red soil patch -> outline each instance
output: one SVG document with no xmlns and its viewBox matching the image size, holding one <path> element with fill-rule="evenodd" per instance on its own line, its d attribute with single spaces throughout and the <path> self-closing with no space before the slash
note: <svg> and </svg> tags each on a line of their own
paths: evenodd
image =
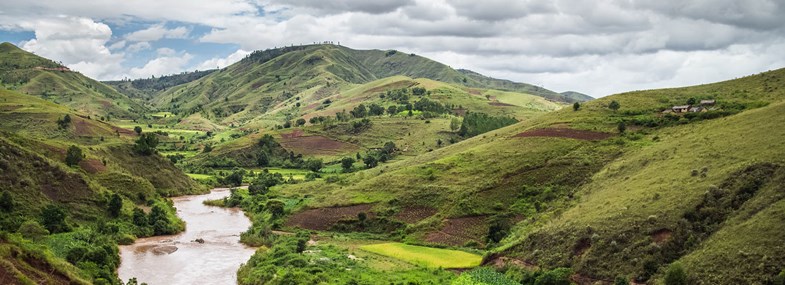
<svg viewBox="0 0 785 285">
<path fill-rule="evenodd" d="M 410 208 L 406 208 L 401 211 L 394 216 L 395 219 L 402 221 L 409 224 L 413 224 L 425 219 L 435 214 L 437 210 L 433 208 L 423 207 L 412 207 Z"/>
<path fill-rule="evenodd" d="M 511 265 L 520 268 L 527 269 L 531 271 L 535 271 L 540 268 L 535 264 L 527 261 L 505 256 L 502 256 L 497 254 L 493 254 L 481 265 L 490 265 L 500 269 Z"/>
<path fill-rule="evenodd" d="M 651 236 L 653 240 L 656 244 L 661 245 L 663 244 L 670 239 L 672 235 L 672 231 L 668 229 L 661 229 L 652 233 Z"/>
<path fill-rule="evenodd" d="M 481 95 L 481 90 L 475 89 L 466 89 L 465 91 L 470 94 L 475 95 Z"/>
<path fill-rule="evenodd" d="M 490 102 L 489 105 L 494 106 L 499 106 L 504 107 L 515 106 L 515 105 L 504 103 L 496 101 L 494 102 Z"/>
<path fill-rule="evenodd" d="M 319 135 L 309 136 L 301 136 L 301 134 L 291 133 L 286 135 L 282 135 L 282 139 L 280 143 L 285 149 L 306 155 L 329 155 L 342 153 L 358 149 L 355 145 L 339 141 Z"/>
<path fill-rule="evenodd" d="M 80 161 L 79 166 L 86 171 L 92 174 L 94 174 L 100 172 L 105 171 L 106 167 L 104 166 L 102 162 L 96 159 L 88 159 Z"/>
<path fill-rule="evenodd" d="M 337 222 L 344 219 L 357 219 L 358 213 L 363 212 L 367 213 L 368 218 L 372 218 L 376 215 L 368 210 L 372 209 L 373 204 L 362 204 L 351 206 L 339 207 L 319 208 L 303 211 L 293 215 L 288 219 L 285 225 L 291 227 L 298 227 L 311 230 L 328 230 Z"/>
<path fill-rule="evenodd" d="M 75 134 L 75 135 L 80 136 L 92 136 L 96 134 L 96 132 L 93 127 L 90 123 L 83 119 L 77 119 L 79 120 L 74 120 Z"/>
<path fill-rule="evenodd" d="M 570 129 L 568 128 L 545 128 L 539 129 L 531 130 L 515 135 L 515 137 L 552 137 L 567 138 L 583 140 L 600 140 L 608 138 L 612 136 L 612 134 L 608 133 L 590 131 Z"/>
<path fill-rule="evenodd" d="M 281 134 L 282 139 L 291 139 L 295 138 L 300 137 L 302 136 L 304 132 L 303 131 L 299 129 L 295 129 L 290 133 L 285 134 Z"/>
<path fill-rule="evenodd" d="M 479 244 L 484 244 L 484 236 L 487 234 L 488 228 L 486 221 L 487 216 L 472 216 L 470 217 L 466 217 L 446 219 L 444 220 L 442 229 L 440 230 L 428 233 L 424 240 L 428 242 L 437 243 L 455 246 L 462 246 L 468 242 L 473 241 Z"/>
</svg>

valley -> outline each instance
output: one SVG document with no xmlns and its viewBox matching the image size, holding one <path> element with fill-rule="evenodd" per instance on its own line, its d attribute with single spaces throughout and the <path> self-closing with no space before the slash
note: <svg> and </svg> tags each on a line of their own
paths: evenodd
<svg viewBox="0 0 785 285">
<path fill-rule="evenodd" d="M 0 45 L 0 212 L 0 281 L 10 284 L 125 284 L 132 278 L 151 284 L 205 283 L 272 284 L 664 284 L 677 273 L 693 284 L 780 284 L 785 278 L 785 167 L 785 68 L 726 81 L 686 87 L 627 92 L 595 99 L 574 91 L 559 93 L 534 85 L 495 79 L 397 50 L 357 50 L 334 44 L 302 45 L 255 51 L 228 67 L 146 79 L 99 82 L 5 42 Z M 212 254 L 233 265 L 215 271 L 220 279 L 200 279 L 214 268 L 205 256 Z M 155 280 L 154 268 L 189 275 Z M 234 219 L 202 224 L 229 212 Z M 170 245 L 183 250 L 143 251 Z M 701 108 L 681 112 L 680 105 Z"/>
</svg>

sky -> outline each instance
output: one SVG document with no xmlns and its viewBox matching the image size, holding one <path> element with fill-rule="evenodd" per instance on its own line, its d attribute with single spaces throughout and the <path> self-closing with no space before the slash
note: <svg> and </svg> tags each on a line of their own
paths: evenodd
<svg viewBox="0 0 785 285">
<path fill-rule="evenodd" d="M 493 77 L 534 84 L 559 92 L 572 90 L 599 97 L 626 91 L 692 85 L 725 80 L 785 67 L 785 0 L 601 0 L 595 1 L 573 0 L 292 0 L 120 0 L 3 0 L 0 4 L 0 41 L 11 42 L 26 50 L 62 63 L 72 69 L 99 80 L 141 78 L 228 66 L 254 50 L 333 40 L 353 49 L 394 49 L 427 57 L 456 68 L 465 68 Z"/>
</svg>

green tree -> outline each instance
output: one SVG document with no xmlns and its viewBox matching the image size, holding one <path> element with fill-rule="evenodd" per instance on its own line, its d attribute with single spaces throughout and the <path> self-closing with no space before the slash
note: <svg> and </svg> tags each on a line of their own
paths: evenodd
<svg viewBox="0 0 785 285">
<path fill-rule="evenodd" d="M 668 266 L 665 275 L 665 285 L 684 285 L 688 284 L 687 274 L 682 264 L 678 262 L 675 262 Z"/>
<path fill-rule="evenodd" d="M 295 121 L 295 125 L 297 126 L 301 126 L 305 125 L 306 121 L 304 118 L 299 118 Z"/>
<path fill-rule="evenodd" d="M 159 142 L 158 137 L 153 133 L 145 133 L 140 136 L 136 141 L 134 147 L 134 151 L 142 155 L 151 155 L 155 153 L 155 150 Z"/>
<path fill-rule="evenodd" d="M 785 285 L 785 270 L 782 270 L 773 280 L 772 284 L 775 285 Z"/>
<path fill-rule="evenodd" d="M 579 102 L 575 102 L 573 105 L 573 109 L 574 111 L 578 111 L 580 109 L 581 105 Z"/>
<path fill-rule="evenodd" d="M 367 116 L 367 110 L 364 104 L 361 104 L 357 106 L 349 113 L 355 118 L 362 118 L 366 116 Z"/>
<path fill-rule="evenodd" d="M 697 103 L 697 99 L 693 97 L 692 97 L 688 99 L 687 102 L 688 105 L 693 105 Z"/>
<path fill-rule="evenodd" d="M 613 101 L 612 100 L 608 106 L 608 108 L 609 108 L 615 112 L 616 111 L 620 108 L 620 103 L 614 100 Z"/>
<path fill-rule="evenodd" d="M 237 187 L 241 185 L 243 181 L 243 178 L 245 174 L 245 170 L 243 169 L 237 169 L 223 179 L 223 181 L 225 184 Z"/>
<path fill-rule="evenodd" d="M 378 160 L 372 155 L 366 155 L 363 159 L 363 161 L 367 168 L 373 168 L 377 166 L 378 164 Z"/>
<path fill-rule="evenodd" d="M 57 233 L 70 231 L 70 227 L 66 224 L 66 212 L 61 208 L 57 206 L 50 204 L 45 207 L 42 211 L 41 217 L 42 219 L 42 225 L 51 233 Z"/>
<path fill-rule="evenodd" d="M 454 132 L 458 131 L 460 129 L 461 125 L 461 121 L 459 118 L 455 117 L 451 119 L 450 125 L 450 129 Z"/>
<path fill-rule="evenodd" d="M 109 202 L 108 207 L 109 212 L 112 217 L 119 217 L 120 214 L 122 209 L 122 199 L 120 195 L 116 193 L 114 193 L 111 197 Z"/>
<path fill-rule="evenodd" d="M 569 278 L 572 274 L 572 270 L 569 268 L 558 268 L 545 272 L 538 277 L 537 277 L 534 283 L 536 285 L 570 285 L 571 283 Z"/>
<path fill-rule="evenodd" d="M 617 127 L 617 128 L 619 132 L 620 133 L 624 133 L 626 130 L 626 124 L 624 122 L 620 122 Z"/>
<path fill-rule="evenodd" d="M 137 135 L 141 135 L 142 131 L 142 128 L 140 126 L 136 126 L 135 125 L 134 130 L 137 134 Z"/>
<path fill-rule="evenodd" d="M 70 124 L 71 123 L 71 119 L 70 115 L 66 114 L 62 119 L 58 119 L 56 123 L 58 124 L 59 128 L 63 129 L 67 128 Z"/>
<path fill-rule="evenodd" d="M 268 166 L 269 162 L 269 160 L 268 156 L 266 152 L 259 152 L 259 153 L 257 156 L 257 165 L 260 166 L 265 167 L 263 166 Z"/>
<path fill-rule="evenodd" d="M 30 239 L 36 240 L 43 236 L 48 235 L 49 231 L 36 221 L 32 220 L 27 220 L 21 225 L 17 231 L 19 233 L 25 238 Z"/>
<path fill-rule="evenodd" d="M 349 157 L 344 157 L 341 161 L 341 165 L 345 173 L 346 172 L 350 172 L 355 161 L 353 158 Z"/>
<path fill-rule="evenodd" d="M 614 281 L 614 285 L 629 285 L 629 282 L 627 278 L 623 276 L 617 276 Z"/>
<path fill-rule="evenodd" d="M 210 144 L 205 144 L 202 151 L 204 153 L 208 153 L 212 151 L 213 149 L 212 145 Z"/>
<path fill-rule="evenodd" d="M 305 163 L 306 168 L 314 172 L 318 172 L 323 166 L 323 161 L 320 159 L 307 159 Z"/>
<path fill-rule="evenodd" d="M 388 113 L 391 117 L 392 116 L 398 113 L 398 110 L 396 106 L 394 105 L 387 107 L 387 115 Z"/>
<path fill-rule="evenodd" d="M 285 203 L 279 200 L 270 200 L 266 203 L 265 207 L 268 211 L 272 215 L 274 219 L 281 217 L 285 213 L 284 211 Z"/>
<path fill-rule="evenodd" d="M 1 210 L 5 212 L 9 212 L 13 211 L 14 205 L 13 197 L 11 195 L 8 191 L 3 191 L 0 195 L 0 210 Z"/>
<path fill-rule="evenodd" d="M 148 221 L 147 216 L 143 210 L 137 207 L 133 209 L 133 223 L 138 227 L 145 227 L 149 225 Z"/>
<path fill-rule="evenodd" d="M 83 155 L 82 150 L 78 147 L 74 145 L 71 145 L 67 150 L 65 161 L 65 162 L 68 166 L 72 166 L 76 165 L 83 159 Z"/>
</svg>

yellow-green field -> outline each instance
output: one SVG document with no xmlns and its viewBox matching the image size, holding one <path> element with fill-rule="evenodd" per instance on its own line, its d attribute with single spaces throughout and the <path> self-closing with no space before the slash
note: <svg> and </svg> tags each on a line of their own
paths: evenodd
<svg viewBox="0 0 785 285">
<path fill-rule="evenodd" d="M 482 260 L 482 256 L 462 251 L 417 246 L 400 243 L 383 243 L 377 244 L 361 246 L 360 249 L 370 252 L 403 260 L 411 263 L 434 268 L 469 268 L 479 266 Z"/>
<path fill-rule="evenodd" d="M 212 175 L 202 174 L 187 173 L 185 174 L 192 178 L 198 180 L 209 180 L 214 178 Z"/>
</svg>

